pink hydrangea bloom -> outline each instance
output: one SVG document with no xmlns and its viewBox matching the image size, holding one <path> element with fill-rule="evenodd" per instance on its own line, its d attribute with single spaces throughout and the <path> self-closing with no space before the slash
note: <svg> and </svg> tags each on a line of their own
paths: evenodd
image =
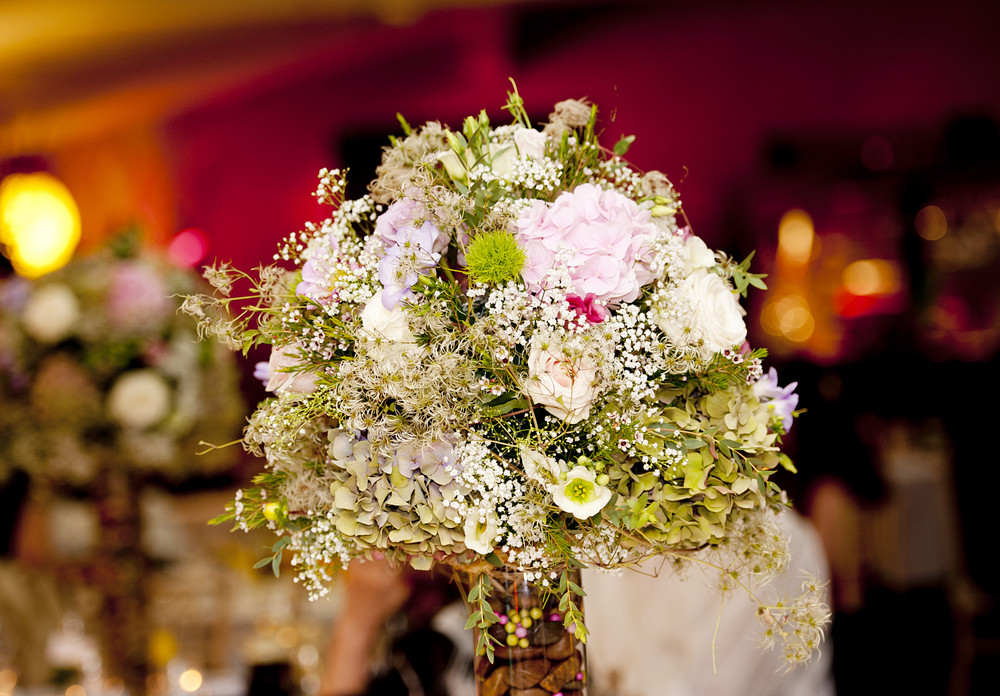
<svg viewBox="0 0 1000 696">
<path fill-rule="evenodd" d="M 656 279 L 650 268 L 653 239 L 659 234 L 648 211 L 640 209 L 635 202 L 615 190 L 605 190 L 594 184 L 582 184 L 572 191 L 563 193 L 552 203 L 537 201 L 524 211 L 518 221 L 518 240 L 528 257 L 522 275 L 531 292 L 539 292 L 552 285 L 552 271 L 564 267 L 568 270 L 570 282 L 568 291 L 581 297 L 591 294 L 606 305 L 633 301 L 638 298 L 642 287 Z"/>
</svg>

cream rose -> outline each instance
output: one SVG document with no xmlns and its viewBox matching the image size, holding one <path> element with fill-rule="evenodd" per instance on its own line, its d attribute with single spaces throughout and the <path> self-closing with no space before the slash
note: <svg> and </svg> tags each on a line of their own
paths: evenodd
<svg viewBox="0 0 1000 696">
<path fill-rule="evenodd" d="M 56 343 L 69 336 L 80 315 L 80 309 L 78 301 L 72 290 L 63 284 L 52 283 L 44 285 L 33 292 L 26 303 L 21 318 L 27 333 L 37 340 L 48 343 Z"/>
<path fill-rule="evenodd" d="M 317 386 L 317 374 L 296 369 L 301 363 L 300 349 L 296 343 L 284 346 L 273 347 L 269 359 L 268 369 L 269 377 L 264 389 L 273 393 L 284 393 L 307 394 L 314 392 Z"/>
<path fill-rule="evenodd" d="M 155 425 L 164 419 L 170 411 L 171 388 L 160 374 L 151 369 L 140 369 L 125 373 L 114 383 L 108 395 L 106 407 L 110 416 L 122 425 L 129 428 L 142 429 Z"/>
<path fill-rule="evenodd" d="M 597 378 L 597 367 L 587 356 L 568 361 L 564 355 L 555 352 L 550 348 L 543 349 L 535 345 L 530 352 L 528 362 L 528 377 L 522 391 L 535 403 L 544 405 L 547 411 L 570 424 L 580 422 L 588 417 L 591 405 L 597 394 L 596 382 Z"/>
</svg>

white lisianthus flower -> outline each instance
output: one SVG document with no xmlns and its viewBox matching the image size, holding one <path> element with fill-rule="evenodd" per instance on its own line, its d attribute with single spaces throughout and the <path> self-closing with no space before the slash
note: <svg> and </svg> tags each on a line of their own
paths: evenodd
<svg viewBox="0 0 1000 696">
<path fill-rule="evenodd" d="M 171 400 L 171 388 L 163 377 L 154 369 L 140 369 L 125 373 L 114 383 L 107 397 L 106 409 L 112 418 L 127 428 L 142 429 L 155 425 L 164 419 L 169 413 Z"/>
<path fill-rule="evenodd" d="M 79 302 L 71 289 L 63 284 L 49 283 L 39 288 L 31 294 L 24 308 L 21 318 L 27 333 L 37 340 L 46 343 L 56 343 L 69 336 L 80 315 Z"/>
<path fill-rule="evenodd" d="M 453 180 L 464 181 L 467 177 L 467 165 L 454 150 L 448 149 L 437 154 L 437 158 L 445 168 L 448 174 Z"/>
<path fill-rule="evenodd" d="M 532 449 L 520 448 L 520 458 L 525 474 L 528 479 L 547 486 L 562 473 L 562 469 L 556 460 Z"/>
<path fill-rule="evenodd" d="M 739 295 L 729 287 L 720 275 L 705 269 L 696 269 L 680 283 L 678 292 L 689 300 L 693 310 L 690 315 L 682 320 L 659 313 L 653 315 L 657 325 L 671 340 L 681 345 L 688 343 L 687 328 L 692 329 L 704 339 L 703 354 L 706 358 L 715 353 L 736 347 L 744 343 L 748 334 L 744 319 L 745 311 L 739 303 Z"/>
<path fill-rule="evenodd" d="M 558 482 L 549 489 L 555 504 L 564 511 L 570 513 L 578 519 L 585 520 L 600 512 L 609 501 L 612 495 L 610 489 L 596 482 L 596 473 L 581 465 L 577 465 L 566 474 L 566 480 Z"/>
<path fill-rule="evenodd" d="M 544 405 L 547 411 L 570 424 L 577 423 L 589 417 L 591 404 L 598 394 L 595 384 L 597 377 L 597 368 L 593 361 L 585 356 L 569 361 L 564 355 L 555 352 L 550 348 L 541 348 L 537 345 L 533 345 L 529 354 L 528 365 L 528 377 L 522 391 L 535 403 Z"/>
<path fill-rule="evenodd" d="M 494 544 L 498 535 L 498 524 L 495 516 L 489 514 L 485 515 L 485 522 L 480 518 L 478 511 L 473 509 L 470 517 L 466 519 L 464 526 L 464 543 L 467 548 L 477 553 L 485 555 L 494 551 Z"/>
<path fill-rule="evenodd" d="M 307 394 L 314 392 L 317 387 L 317 374 L 310 372 L 293 369 L 301 363 L 300 349 L 296 343 L 284 346 L 273 347 L 269 358 L 268 369 L 268 380 L 265 386 L 265 390 L 274 393 L 284 393 Z"/>
</svg>

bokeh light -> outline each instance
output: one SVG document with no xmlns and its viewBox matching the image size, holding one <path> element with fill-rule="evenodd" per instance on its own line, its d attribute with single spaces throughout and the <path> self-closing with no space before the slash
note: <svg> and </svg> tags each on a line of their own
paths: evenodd
<svg viewBox="0 0 1000 696">
<path fill-rule="evenodd" d="M 814 238 L 814 225 L 811 217 L 806 211 L 799 209 L 793 209 L 786 212 L 780 220 L 778 234 L 779 238 L 778 247 L 778 254 L 780 259 L 799 265 L 807 264 L 812 254 Z"/>
<path fill-rule="evenodd" d="M 178 233 L 170 242 L 167 248 L 168 257 L 177 266 L 188 268 L 193 268 L 206 256 L 208 249 L 208 242 L 206 236 L 200 229 L 190 228 Z"/>
<path fill-rule="evenodd" d="M 202 674 L 198 670 L 192 669 L 188 669 L 181 674 L 178 679 L 178 684 L 183 691 L 190 693 L 197 691 L 201 686 L 203 682 Z"/>
<path fill-rule="evenodd" d="M 843 270 L 842 281 L 846 290 L 855 295 L 884 295 L 898 292 L 901 286 L 898 264 L 884 259 L 862 259 L 851 263 Z"/>
<path fill-rule="evenodd" d="M 10 174 L 0 182 L 0 242 L 7 247 L 11 262 L 16 272 L 27 277 L 37 277 L 57 269 L 69 261 L 80 239 L 81 229 L 79 210 L 69 190 L 56 178 L 44 172 Z"/>
<path fill-rule="evenodd" d="M 915 224 L 916 230 L 919 236 L 928 241 L 935 241 L 944 237 L 948 229 L 947 217 L 943 210 L 937 206 L 932 205 L 928 205 L 918 212 L 915 219 Z"/>
<path fill-rule="evenodd" d="M 792 293 L 774 297 L 768 300 L 762 309 L 761 320 L 764 330 L 771 335 L 780 336 L 793 343 L 805 343 L 812 335 L 815 329 L 815 320 L 805 297 L 797 293 Z"/>
</svg>

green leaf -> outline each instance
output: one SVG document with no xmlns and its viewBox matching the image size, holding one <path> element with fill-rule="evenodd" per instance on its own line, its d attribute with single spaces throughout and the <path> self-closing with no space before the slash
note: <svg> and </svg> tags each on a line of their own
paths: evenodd
<svg viewBox="0 0 1000 696">
<path fill-rule="evenodd" d="M 503 563 L 499 557 L 497 556 L 495 552 L 491 552 L 485 556 L 485 560 L 495 567 L 502 567 Z"/>
<path fill-rule="evenodd" d="M 635 135 L 630 135 L 628 136 L 624 136 L 614 145 L 613 150 L 614 154 L 618 156 L 624 156 L 628 151 L 635 139 Z"/>
</svg>

